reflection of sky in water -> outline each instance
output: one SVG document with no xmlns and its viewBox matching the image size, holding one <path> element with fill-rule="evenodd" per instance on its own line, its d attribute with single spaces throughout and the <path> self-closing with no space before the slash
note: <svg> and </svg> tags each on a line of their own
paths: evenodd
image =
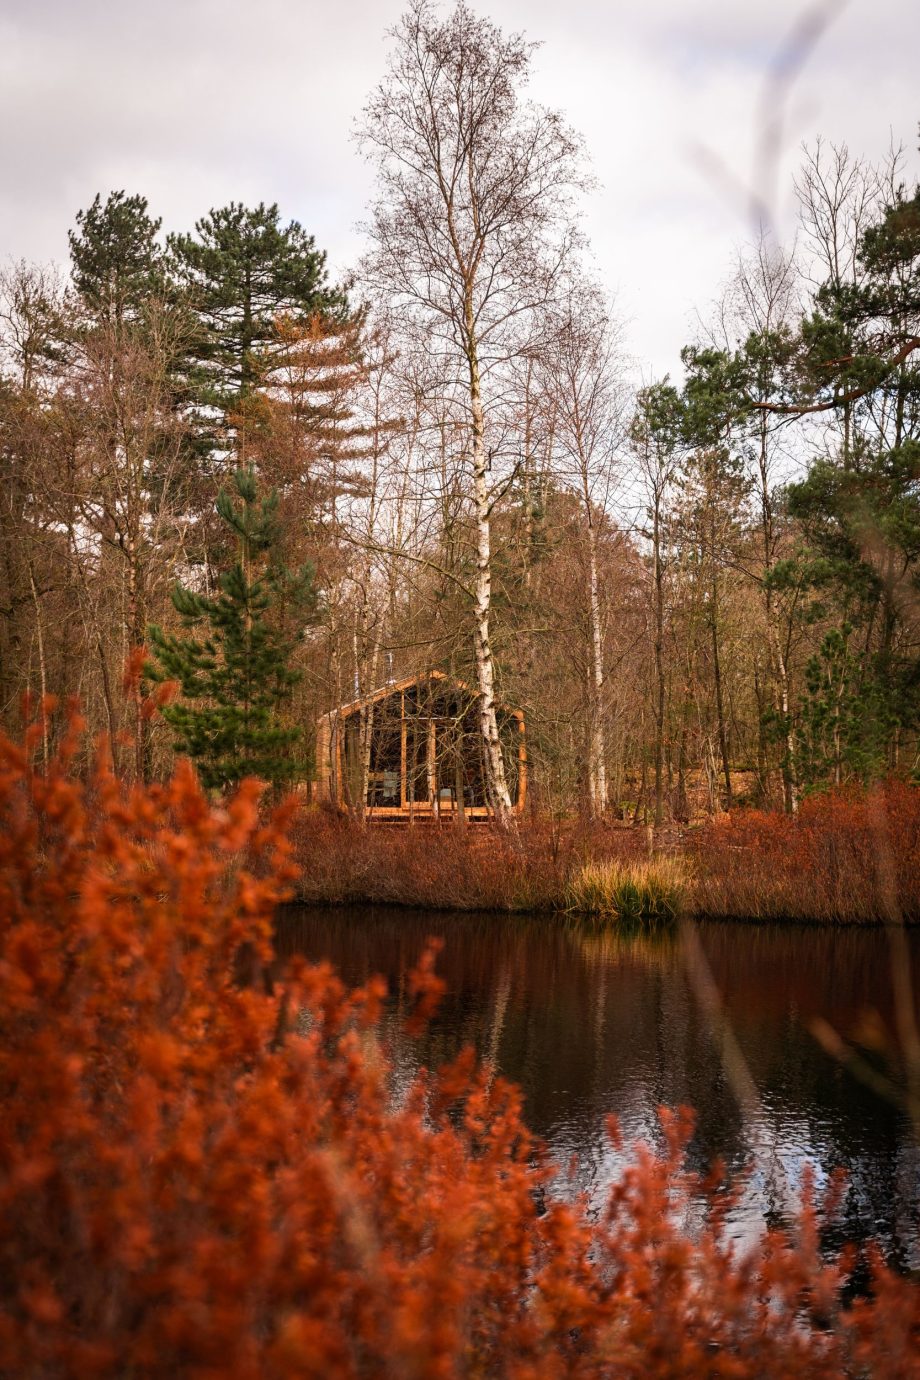
<svg viewBox="0 0 920 1380">
<path fill-rule="evenodd" d="M 818 1014 L 846 1036 L 870 1008 L 892 1029 L 890 959 L 885 936 L 878 932 L 779 927 L 701 926 L 695 932 L 725 1016 L 721 1026 L 706 1014 L 698 976 L 680 940 L 589 936 L 550 921 L 491 916 L 459 917 L 377 909 L 370 911 L 290 911 L 279 928 L 279 950 L 330 959 L 350 983 L 381 971 L 389 981 L 392 998 L 385 1024 L 399 1086 L 421 1066 L 435 1067 L 468 1043 L 523 1089 L 526 1118 L 563 1172 L 557 1191 L 585 1191 L 597 1207 L 636 1139 L 660 1145 L 657 1107 L 689 1104 L 698 1112 L 690 1164 L 703 1170 L 720 1157 L 731 1171 L 750 1175 L 729 1220 L 731 1234 L 743 1243 L 767 1220 L 775 1224 L 800 1191 L 807 1166 L 819 1191 L 837 1167 L 847 1171 L 848 1189 L 833 1242 L 876 1235 L 898 1262 L 920 1266 L 920 1154 L 903 1115 L 851 1077 L 820 1050 L 806 1026 Z M 421 1040 L 409 1040 L 400 1029 L 405 975 L 431 933 L 446 938 L 437 966 L 449 988 L 437 1016 Z M 738 1048 L 755 1093 L 742 1115 L 729 1073 L 731 1049 Z M 611 1111 L 619 1117 L 625 1149 L 614 1152 L 604 1132 Z M 914 965 L 920 968 L 919 935 L 911 937 Z M 578 1158 L 574 1178 L 566 1179 L 572 1156 Z"/>
</svg>

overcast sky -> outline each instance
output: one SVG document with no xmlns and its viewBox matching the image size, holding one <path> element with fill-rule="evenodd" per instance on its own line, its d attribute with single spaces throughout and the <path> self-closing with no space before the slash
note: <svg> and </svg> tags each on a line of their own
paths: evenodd
<svg viewBox="0 0 920 1380">
<path fill-rule="evenodd" d="M 228 201 L 278 201 L 284 217 L 301 219 L 338 271 L 351 267 L 360 252 L 359 222 L 371 191 L 371 175 L 350 139 L 353 120 L 383 71 L 389 29 L 405 5 L 399 0 L 85 0 L 0 0 L 0 257 L 66 261 L 66 232 L 79 208 L 115 187 L 144 193 L 166 229 L 190 229 L 199 215 Z M 729 269 L 735 247 L 753 232 L 749 208 L 733 184 L 749 184 L 755 170 L 764 86 L 789 33 L 806 11 L 805 0 L 488 0 L 474 5 L 501 26 L 540 41 L 531 93 L 561 110 L 585 137 L 601 187 L 587 202 L 586 222 L 598 271 L 618 299 L 632 352 L 649 376 L 677 368 L 679 351 L 693 329 L 693 309 L 706 310 Z M 836 11 L 790 88 L 776 194 L 767 187 L 772 213 L 782 225 L 791 223 L 791 176 L 800 142 L 820 134 L 872 159 L 882 159 L 892 137 L 907 146 L 910 179 L 918 178 L 920 4 L 915 0 L 851 0 Z"/>
</svg>

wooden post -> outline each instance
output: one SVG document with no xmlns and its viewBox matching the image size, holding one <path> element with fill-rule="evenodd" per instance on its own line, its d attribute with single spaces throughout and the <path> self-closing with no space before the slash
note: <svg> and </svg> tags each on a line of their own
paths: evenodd
<svg viewBox="0 0 920 1380">
<path fill-rule="evenodd" d="M 429 798 L 434 815 L 439 815 L 439 807 L 437 777 L 436 748 L 436 724 L 433 716 L 428 721 L 427 746 L 427 768 Z"/>
<path fill-rule="evenodd" d="M 528 769 L 525 732 L 525 719 L 522 712 L 517 713 L 519 736 L 518 761 L 518 797 L 515 804 L 522 813 L 526 800 L 528 780 Z"/>
<path fill-rule="evenodd" d="M 408 802 L 407 756 L 407 724 L 405 714 L 405 699 L 404 692 L 400 692 L 401 719 L 400 724 L 400 741 L 401 763 L 400 770 L 401 774 L 400 781 L 400 804 L 402 809 L 406 809 Z"/>
</svg>

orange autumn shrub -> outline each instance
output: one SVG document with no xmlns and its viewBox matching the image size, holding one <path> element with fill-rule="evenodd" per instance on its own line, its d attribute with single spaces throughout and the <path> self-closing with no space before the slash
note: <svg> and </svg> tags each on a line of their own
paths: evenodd
<svg viewBox="0 0 920 1380">
<path fill-rule="evenodd" d="M 646 833 L 575 820 L 556 827 L 544 820 L 522 819 L 513 838 L 490 824 L 476 823 L 459 830 L 455 822 L 365 826 L 337 812 L 323 808 L 297 812 L 290 832 L 301 874 L 296 885 L 298 898 L 308 903 L 396 904 L 413 907 L 470 910 L 547 911 L 565 909 L 567 882 L 586 860 L 624 859 L 648 855 Z"/>
<path fill-rule="evenodd" d="M 521 1119 L 519 1093 L 465 1055 L 451 1067 L 415 1078 L 398 1096 L 378 1024 L 382 984 L 347 992 L 328 967 L 294 963 L 281 975 L 272 969 L 271 918 L 293 875 L 284 810 L 264 823 L 252 782 L 219 808 L 210 806 L 186 766 L 164 787 L 128 790 L 101 764 L 87 785 L 71 771 L 74 734 L 44 777 L 31 771 L 29 750 L 0 741 L 0 1371 L 4 1379 L 291 1380 L 300 1377 L 540 1377 L 906 1377 L 919 1374 L 920 1290 L 872 1259 L 872 1293 L 846 1309 L 840 1297 L 849 1262 L 821 1260 L 818 1209 L 808 1201 L 787 1233 L 769 1232 L 750 1253 L 734 1247 L 724 1224 L 732 1194 L 712 1189 L 683 1167 L 690 1116 L 665 1114 L 666 1152 L 637 1148 L 597 1222 L 581 1204 L 542 1195 L 550 1175 Z M 416 1025 L 427 1019 L 440 990 L 429 951 L 411 979 Z"/>
<path fill-rule="evenodd" d="M 695 909 L 702 914 L 759 919 L 804 919 L 839 923 L 920 922 L 920 789 L 896 778 L 866 792 L 853 787 L 808 797 L 794 818 L 778 812 L 740 811 L 692 832 L 688 844 L 696 872 Z"/>
<path fill-rule="evenodd" d="M 292 824 L 291 835 L 302 874 L 297 884 L 298 897 L 306 902 L 387 904 L 454 909 L 505 910 L 549 908 L 560 889 L 559 870 L 548 849 L 532 847 L 528 831 L 515 841 L 491 825 L 476 824 L 461 830 L 454 823 L 410 825 L 363 825 L 343 814 L 323 809 L 301 812 Z"/>
</svg>

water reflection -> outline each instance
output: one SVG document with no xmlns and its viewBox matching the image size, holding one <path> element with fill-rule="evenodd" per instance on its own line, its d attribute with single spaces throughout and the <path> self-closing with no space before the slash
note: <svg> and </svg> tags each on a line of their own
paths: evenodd
<svg viewBox="0 0 920 1380">
<path fill-rule="evenodd" d="M 591 933 L 550 920 L 485 915 L 461 916 L 388 910 L 289 909 L 279 921 L 278 951 L 330 959 L 349 984 L 382 972 L 392 993 L 386 1024 L 397 1068 L 406 1077 L 420 1065 L 435 1067 L 469 1043 L 523 1089 L 527 1121 L 561 1165 L 578 1156 L 577 1184 L 599 1201 L 619 1162 L 603 1133 L 607 1114 L 617 1113 L 626 1139 L 658 1140 L 657 1107 L 690 1103 L 699 1115 L 691 1156 L 700 1168 L 720 1157 L 732 1171 L 750 1167 L 751 1176 L 733 1219 L 735 1233 L 745 1237 L 765 1220 L 777 1220 L 810 1164 L 819 1184 L 840 1166 L 850 1179 L 842 1220 L 832 1234 L 839 1239 L 877 1236 L 898 1263 L 920 1267 L 920 1155 L 905 1115 L 855 1080 L 820 1049 L 808 1031 L 808 1021 L 819 1014 L 841 1032 L 851 1032 L 868 1008 L 893 1029 L 890 956 L 884 933 L 771 926 L 701 925 L 691 935 L 724 1016 L 716 1020 L 682 937 Z M 428 935 L 442 935 L 446 943 L 437 965 L 449 988 L 436 1019 L 422 1039 L 410 1040 L 400 1032 L 406 978 Z M 755 1093 L 740 1105 L 730 1058 L 736 1049 Z M 920 980 L 920 935 L 910 942 L 915 975 Z"/>
</svg>

